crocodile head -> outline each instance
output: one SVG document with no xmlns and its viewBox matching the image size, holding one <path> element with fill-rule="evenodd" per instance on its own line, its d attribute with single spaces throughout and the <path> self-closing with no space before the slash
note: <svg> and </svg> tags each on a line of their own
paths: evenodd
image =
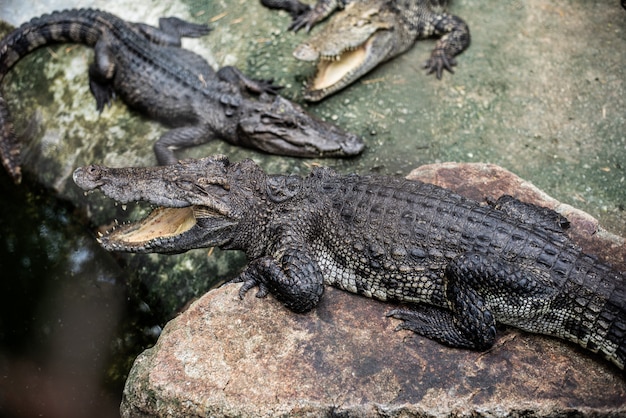
<svg viewBox="0 0 626 418">
<path fill-rule="evenodd" d="M 169 166 L 130 168 L 111 168 L 95 165 L 77 168 L 73 175 L 75 183 L 85 191 L 99 190 L 109 197 L 121 203 L 145 201 L 158 206 L 143 220 L 120 225 L 98 238 L 106 250 L 151 253 L 180 253 L 191 249 L 225 245 L 232 237 L 232 232 L 251 203 L 256 181 L 262 182 L 266 174 L 255 164 L 250 159 L 231 165 L 226 157 L 220 155 L 196 160 L 184 160 Z"/>
<path fill-rule="evenodd" d="M 358 155 L 363 151 L 365 144 L 359 136 L 345 131 L 335 125 L 319 119 L 307 112 L 300 106 L 278 95 L 272 96 L 263 94 L 256 100 L 247 100 L 240 105 L 236 133 L 238 143 L 270 153 L 300 157 L 345 157 Z"/>
<path fill-rule="evenodd" d="M 381 63 L 398 54 L 402 48 L 406 49 L 410 46 L 398 45 L 401 38 L 398 34 L 399 27 L 395 22 L 392 14 L 383 9 L 378 5 L 373 5 L 369 2 L 351 2 L 342 13 L 335 14 L 327 25 L 307 42 L 297 47 L 293 54 L 297 59 L 317 62 L 317 72 L 305 88 L 304 98 L 309 101 L 318 101 L 349 85 Z"/>
</svg>

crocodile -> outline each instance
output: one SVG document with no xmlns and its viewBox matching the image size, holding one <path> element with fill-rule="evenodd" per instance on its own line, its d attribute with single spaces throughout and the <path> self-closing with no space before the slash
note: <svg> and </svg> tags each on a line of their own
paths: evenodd
<svg viewBox="0 0 626 418">
<path fill-rule="evenodd" d="M 304 98 L 309 101 L 318 101 L 346 87 L 382 63 L 395 57 L 410 49 L 417 40 L 435 36 L 440 37 L 430 57 L 424 65 L 428 73 L 435 73 L 439 80 L 445 70 L 452 72 L 456 62 L 455 56 L 464 51 L 470 44 L 470 34 L 468 26 L 462 19 L 446 12 L 448 0 L 319 0 L 312 9 L 295 0 L 262 0 L 262 4 L 270 8 L 287 10 L 294 18 L 290 28 L 297 31 L 303 27 L 307 30 L 339 9 L 344 9 L 339 13 L 335 14 L 324 28 L 294 50 L 294 55 L 297 59 L 317 62 L 317 72 L 305 87 Z"/>
<path fill-rule="evenodd" d="M 292 311 L 300 313 L 313 309 L 321 299 L 326 284 L 352 293 L 399 304 L 387 314 L 400 320 L 397 329 L 406 329 L 453 347 L 486 350 L 495 344 L 497 324 L 507 324 L 527 331 L 563 338 L 601 355 L 623 370 L 626 359 L 626 275 L 578 248 L 565 233 L 569 220 L 556 212 L 506 196 L 485 202 L 471 200 L 435 185 L 395 177 L 342 175 L 328 168 L 316 168 L 307 176 L 267 174 L 250 159 L 232 163 L 223 155 L 196 160 L 184 160 L 170 166 L 135 168 L 112 168 L 96 165 L 77 168 L 73 175 L 75 183 L 86 192 L 98 190 L 119 202 L 146 201 L 158 206 L 143 220 L 122 224 L 98 238 L 106 250 L 142 253 L 177 253 L 196 248 L 216 246 L 228 250 L 243 250 L 250 263 L 234 281 L 243 283 L 238 294 L 242 297 L 251 289 L 258 286 L 257 296 L 272 295 Z"/>
<path fill-rule="evenodd" d="M 44 15 L 33 19 L 10 33 L 0 41 L 0 81 L 19 60 L 34 49 L 55 43 L 77 43 L 93 47 L 95 58 L 89 69 L 89 87 L 96 101 L 96 109 L 101 112 L 117 95 L 131 107 L 171 127 L 153 146 L 159 164 L 171 164 L 177 161 L 172 149 L 202 144 L 216 138 L 221 138 L 233 144 L 254 148 L 269 153 L 302 157 L 333 157 L 358 155 L 364 148 L 362 139 L 308 113 L 300 106 L 276 94 L 279 87 L 273 85 L 271 80 L 255 80 L 247 77 L 235 67 L 226 66 L 215 72 L 204 58 L 181 47 L 181 37 L 202 37 L 210 31 L 207 25 L 190 23 L 175 17 L 160 18 L 159 28 L 145 24 L 127 22 L 112 14 L 94 9 L 72 9 Z M 3 165 L 17 183 L 21 180 L 20 159 L 20 144 L 15 135 L 6 100 L 0 95 L 0 155 Z"/>
</svg>

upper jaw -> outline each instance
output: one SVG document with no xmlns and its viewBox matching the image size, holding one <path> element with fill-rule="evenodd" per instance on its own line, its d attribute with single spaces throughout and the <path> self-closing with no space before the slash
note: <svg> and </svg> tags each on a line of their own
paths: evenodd
<svg viewBox="0 0 626 418">
<path fill-rule="evenodd" d="M 228 211 L 220 202 L 222 196 L 228 193 L 229 187 L 226 175 L 226 168 L 229 164 L 226 157 L 220 155 L 196 160 L 183 160 L 176 164 L 168 166 L 113 168 L 97 165 L 93 165 L 77 168 L 73 174 L 74 182 L 85 191 L 100 190 L 108 197 L 122 203 L 126 203 L 134 201 L 145 201 L 155 205 L 176 208 L 194 205 L 201 205 L 213 207 L 218 211 Z"/>
</svg>

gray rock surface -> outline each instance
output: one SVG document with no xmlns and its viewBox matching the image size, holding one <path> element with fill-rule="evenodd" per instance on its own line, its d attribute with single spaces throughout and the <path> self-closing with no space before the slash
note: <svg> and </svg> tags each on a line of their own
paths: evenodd
<svg viewBox="0 0 626 418">
<path fill-rule="evenodd" d="M 306 315 L 296 315 L 271 298 L 256 299 L 251 291 L 243 301 L 238 298 L 239 285 L 227 285 L 206 294 L 166 326 L 157 344 L 138 357 L 128 379 L 121 408 L 123 417 L 279 416 L 418 417 L 505 417 L 622 416 L 626 413 L 626 382 L 612 366 L 568 343 L 511 329 L 501 329 L 495 347 L 485 352 L 475 352 L 449 348 L 405 331 L 393 332 L 397 322 L 384 316 L 392 306 L 328 287 L 319 307 Z M 572 222 L 571 232 L 576 242 L 626 271 L 626 246 L 623 239 L 603 231 L 592 217 L 557 201 L 506 170 L 488 164 L 439 164 L 421 167 L 408 176 L 450 187 L 472 198 L 495 197 L 505 193 L 552 207 L 569 217 Z"/>
</svg>

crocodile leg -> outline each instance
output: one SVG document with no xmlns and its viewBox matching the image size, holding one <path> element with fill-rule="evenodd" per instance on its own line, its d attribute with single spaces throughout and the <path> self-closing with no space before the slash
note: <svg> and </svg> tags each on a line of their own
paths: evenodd
<svg viewBox="0 0 626 418">
<path fill-rule="evenodd" d="M 496 200 L 488 203 L 493 207 L 504 212 L 508 215 L 521 221 L 527 224 L 532 224 L 547 230 L 558 233 L 563 232 L 570 224 L 567 218 L 553 210 L 523 202 L 509 195 L 503 195 Z"/>
<path fill-rule="evenodd" d="M 212 29 L 206 25 L 191 23 L 175 17 L 159 18 L 159 28 L 147 24 L 139 23 L 133 23 L 133 26 L 151 42 L 163 46 L 170 46 L 181 47 L 181 41 L 182 37 L 197 38 L 207 35 Z"/>
<path fill-rule="evenodd" d="M 286 249 L 279 261 L 269 256 L 262 257 L 252 261 L 244 272 L 231 282 L 243 282 L 244 284 L 240 290 L 240 298 L 253 287 L 259 286 L 260 291 L 257 295 L 262 298 L 268 291 L 278 300 L 291 310 L 298 313 L 306 312 L 314 308 L 320 299 L 324 290 L 322 273 L 317 263 L 306 250 L 293 248 Z"/>
<path fill-rule="evenodd" d="M 279 90 L 284 87 L 272 84 L 274 79 L 263 80 L 261 79 L 253 79 L 248 77 L 235 67 L 229 66 L 225 66 L 218 70 L 217 75 L 220 80 L 236 85 L 240 85 L 240 88 L 244 88 L 253 93 L 259 94 L 266 93 L 277 95 Z"/>
<path fill-rule="evenodd" d="M 396 309 L 389 312 L 386 315 L 404 321 L 396 327 L 396 331 L 404 329 L 409 330 L 428 338 L 453 347 L 461 348 L 478 349 L 477 344 L 472 338 L 468 338 L 468 333 L 463 329 L 457 325 L 455 316 L 451 311 L 433 306 L 425 305 L 418 305 L 410 308 Z M 488 341 L 485 348 L 490 347 L 494 341 Z M 495 327 L 494 329 L 494 340 L 495 338 Z"/>
<path fill-rule="evenodd" d="M 273 9 L 280 9 L 285 10 L 292 16 L 292 22 L 288 29 L 296 32 L 303 28 L 309 33 L 312 27 L 333 13 L 336 9 L 340 9 L 344 8 L 344 1 L 340 0 L 319 0 L 313 8 L 296 0 L 261 0 L 261 3 L 266 7 Z"/>
<path fill-rule="evenodd" d="M 343 9 L 345 5 L 343 0 L 319 0 L 313 8 L 293 19 L 292 23 L 288 29 L 297 32 L 304 27 L 308 33 L 312 27 L 332 14 L 337 9 Z"/>
<path fill-rule="evenodd" d="M 430 24 L 433 28 L 432 35 L 443 35 L 439 40 L 431 54 L 431 56 L 424 66 L 428 70 L 428 74 L 435 73 L 438 79 L 440 79 L 444 70 L 454 73 L 452 67 L 456 65 L 456 60 L 454 57 L 464 51 L 470 45 L 470 33 L 467 24 L 460 18 L 456 16 L 447 14 L 434 17 Z"/>
<path fill-rule="evenodd" d="M 188 127 L 174 128 L 165 133 L 154 143 L 153 148 L 159 165 L 169 165 L 176 164 L 178 160 L 173 151 L 175 149 L 185 148 L 207 143 L 216 137 L 208 126 L 188 126 Z"/>
<path fill-rule="evenodd" d="M 531 271 L 521 269 L 511 263 L 481 254 L 471 253 L 459 257 L 448 265 L 445 273 L 447 302 L 448 308 L 423 305 L 413 305 L 409 308 L 396 309 L 388 313 L 388 316 L 403 320 L 397 329 L 407 329 L 429 338 L 454 347 L 484 350 L 492 346 L 496 335 L 496 319 L 502 322 L 514 325 L 518 317 L 528 319 L 541 316 L 550 309 L 550 304 L 557 292 L 536 279 Z"/>
<path fill-rule="evenodd" d="M 113 79 L 116 68 L 114 54 L 109 50 L 108 41 L 103 37 L 94 45 L 94 62 L 90 64 L 88 72 L 89 78 L 89 84 L 90 90 L 96 101 L 96 108 L 98 112 L 102 112 L 105 106 L 110 106 L 115 94 L 113 84 Z"/>
<path fill-rule="evenodd" d="M 292 19 L 297 19 L 301 15 L 307 12 L 312 8 L 308 5 L 297 0 L 261 0 L 261 2 L 264 6 L 268 8 L 273 9 L 285 10 L 291 15 Z"/>
</svg>

